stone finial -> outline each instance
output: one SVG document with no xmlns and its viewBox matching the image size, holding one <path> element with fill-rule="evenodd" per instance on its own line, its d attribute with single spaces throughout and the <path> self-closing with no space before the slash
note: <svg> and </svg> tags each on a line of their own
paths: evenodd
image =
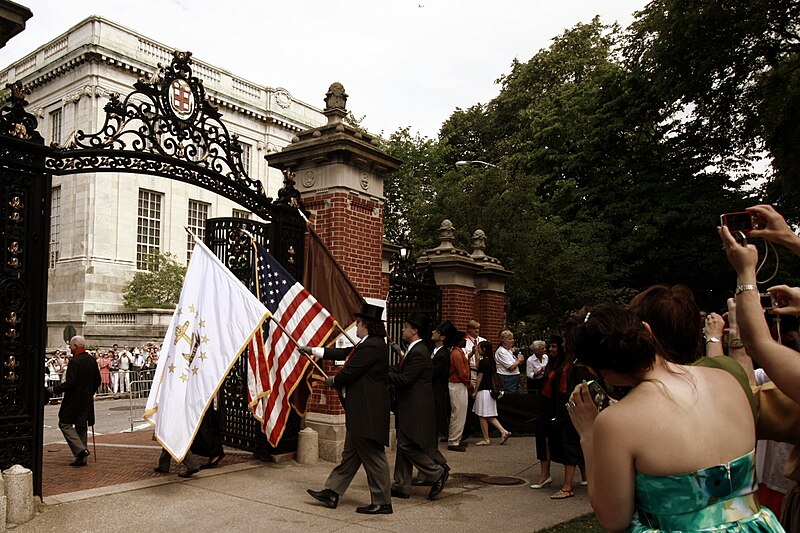
<svg viewBox="0 0 800 533">
<path fill-rule="evenodd" d="M 346 102 L 348 97 L 342 84 L 338 82 L 334 82 L 329 88 L 324 101 L 326 105 L 325 110 L 337 109 L 346 110 Z"/>
<path fill-rule="evenodd" d="M 477 260 L 481 259 L 486 256 L 484 251 L 486 248 L 486 235 L 484 231 L 478 228 L 472 235 L 472 244 L 473 252 L 470 256 L 474 259 Z"/>
<path fill-rule="evenodd" d="M 450 249 L 454 248 L 453 242 L 454 240 L 454 232 L 455 228 L 453 224 L 449 219 L 444 219 L 439 229 L 439 233 L 441 244 L 437 247 L 440 249 Z"/>
</svg>

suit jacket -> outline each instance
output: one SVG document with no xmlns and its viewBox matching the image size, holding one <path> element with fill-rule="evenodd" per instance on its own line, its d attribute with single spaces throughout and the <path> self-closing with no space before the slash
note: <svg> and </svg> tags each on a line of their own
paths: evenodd
<svg viewBox="0 0 800 533">
<path fill-rule="evenodd" d="M 346 400 L 345 417 L 346 428 L 352 435 L 370 438 L 388 446 L 389 440 L 390 400 L 387 379 L 389 364 L 388 348 L 383 338 L 370 336 L 352 348 L 341 349 L 337 348 L 325 348 L 323 359 L 348 360 L 345 365 L 334 378 L 334 386 L 345 389 Z"/>
<path fill-rule="evenodd" d="M 57 384 L 53 387 L 55 393 L 63 393 L 64 395 L 59 412 L 59 421 L 66 424 L 85 425 L 94 425 L 94 418 L 93 397 L 101 383 L 100 373 L 96 360 L 86 352 L 81 352 L 73 356 L 68 366 L 64 382 Z"/>
<path fill-rule="evenodd" d="M 449 409 L 450 405 L 448 384 L 450 371 L 450 349 L 443 346 L 432 356 L 432 376 L 431 376 L 435 410 L 435 415 L 437 434 L 444 435 L 448 435 L 449 425 Z"/>
<path fill-rule="evenodd" d="M 395 386 L 396 408 L 396 426 L 398 430 L 403 432 L 410 440 L 424 449 L 436 447 L 436 428 L 435 424 L 433 395 L 431 382 L 432 366 L 430 351 L 422 341 L 415 344 L 413 348 L 407 353 L 398 368 L 389 371 L 389 383 Z"/>
</svg>

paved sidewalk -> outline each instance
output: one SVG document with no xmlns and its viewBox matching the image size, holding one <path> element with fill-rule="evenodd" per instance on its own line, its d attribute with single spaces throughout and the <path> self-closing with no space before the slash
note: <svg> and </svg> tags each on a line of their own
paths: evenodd
<svg viewBox="0 0 800 533">
<path fill-rule="evenodd" d="M 393 500 L 394 515 L 368 516 L 355 513 L 355 507 L 370 503 L 365 474 L 361 470 L 335 510 L 325 509 L 305 493 L 307 488 L 320 489 L 334 464 L 325 462 L 305 466 L 293 461 L 277 464 L 252 461 L 248 455 L 228 453 L 217 469 L 205 470 L 185 481 L 174 474 L 159 475 L 152 472 L 159 448 L 151 441 L 151 430 L 107 436 L 98 437 L 98 462 L 83 468 L 61 467 L 52 463 L 68 464 L 69 452 L 48 452 L 54 445 L 45 447 L 45 486 L 50 488 L 33 521 L 15 527 L 14 532 L 122 532 L 136 530 L 210 532 L 309 532 L 351 531 L 356 532 L 406 532 L 418 529 L 426 533 L 507 530 L 528 532 L 551 526 L 591 511 L 584 487 L 576 487 L 575 498 L 553 502 L 549 497 L 562 485 L 563 468 L 554 464 L 552 487 L 533 491 L 528 485 L 538 476 L 539 468 L 533 465 L 534 442 L 532 437 L 512 437 L 506 446 L 499 446 L 499 438 L 489 447 L 469 446 L 465 453 L 448 452 L 442 443 L 442 448 L 452 468 L 450 480 L 437 501 L 427 500 L 428 487 L 413 487 L 411 500 Z M 516 485 L 490 485 L 479 480 L 486 475 L 519 477 L 524 483 Z M 90 480 L 116 479 L 115 484 L 93 489 L 79 490 Z M 391 465 L 394 461 L 394 453 L 388 455 Z M 183 467 L 173 467 L 175 473 Z"/>
</svg>

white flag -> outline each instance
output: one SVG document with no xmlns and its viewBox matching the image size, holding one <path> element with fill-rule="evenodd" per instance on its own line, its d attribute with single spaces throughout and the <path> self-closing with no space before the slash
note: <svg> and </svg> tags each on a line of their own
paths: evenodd
<svg viewBox="0 0 800 533">
<path fill-rule="evenodd" d="M 235 361 L 268 316 L 268 310 L 223 264 L 202 242 L 196 240 L 178 304 L 163 342 L 144 416 L 146 420 L 155 426 L 155 436 L 164 448 L 178 461 L 182 461 L 190 447 L 205 412 Z"/>
</svg>

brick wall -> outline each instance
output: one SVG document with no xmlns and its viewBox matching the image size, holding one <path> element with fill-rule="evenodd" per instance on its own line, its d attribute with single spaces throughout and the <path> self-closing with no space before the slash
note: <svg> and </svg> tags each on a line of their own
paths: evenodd
<svg viewBox="0 0 800 533">
<path fill-rule="evenodd" d="M 442 293 L 442 307 L 441 312 L 442 320 L 450 320 L 460 331 L 466 331 L 466 325 L 469 320 L 478 318 L 475 313 L 476 301 L 475 289 L 461 286 L 440 286 Z"/>
<path fill-rule="evenodd" d="M 476 311 L 477 319 L 481 324 L 481 335 L 491 342 L 496 347 L 499 343 L 499 335 L 502 330 L 505 329 L 504 318 L 505 295 L 503 293 L 491 292 L 481 292 L 478 296 L 478 305 Z"/>
<path fill-rule="evenodd" d="M 383 224 L 383 204 L 343 192 L 335 192 L 303 197 L 303 203 L 307 210 L 311 211 L 314 229 L 339 263 L 362 296 L 385 299 L 388 291 L 389 277 L 382 274 Z M 344 414 L 336 389 L 325 386 L 314 386 L 310 403 L 311 410 L 318 413 L 337 415 Z M 322 366 L 327 375 L 335 375 L 341 367 L 335 366 L 331 361 L 324 361 Z"/>
<path fill-rule="evenodd" d="M 303 197 L 305 207 L 313 213 L 314 228 L 360 292 L 362 296 L 384 299 L 388 285 L 382 278 L 381 271 L 382 259 L 383 215 L 382 203 L 362 198 L 342 192 Z"/>
</svg>

